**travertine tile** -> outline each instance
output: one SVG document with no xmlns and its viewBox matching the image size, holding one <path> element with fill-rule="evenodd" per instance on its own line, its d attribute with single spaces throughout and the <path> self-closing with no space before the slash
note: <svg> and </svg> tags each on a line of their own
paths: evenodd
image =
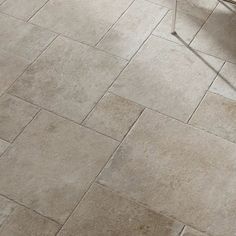
<svg viewBox="0 0 236 236">
<path fill-rule="evenodd" d="M 103 49 L 112 53 L 127 59 L 130 59 L 144 41 L 150 34 L 155 27 L 160 21 L 167 12 L 167 8 L 162 7 L 144 0 L 136 0 L 113 28 L 109 32 L 106 36 L 101 42 L 98 46 Z"/>
<path fill-rule="evenodd" d="M 176 222 L 163 216 L 146 209 L 139 205 L 123 198 L 113 192 L 98 185 L 93 185 L 93 187 L 79 205 L 58 236 L 74 236 L 78 235 L 101 236 L 141 236 L 145 235 L 150 236 L 177 236 L 183 227 L 181 223 Z"/>
<path fill-rule="evenodd" d="M 4 152 L 9 145 L 9 143 L 5 141 L 0 139 L 0 155 Z"/>
<path fill-rule="evenodd" d="M 233 7 L 233 5 L 229 5 L 229 7 L 224 6 L 223 4 L 219 4 L 204 26 L 197 35 L 193 42 L 192 42 L 191 46 L 202 51 L 210 54 L 224 59 L 232 62 L 236 62 L 236 26 L 235 28 L 236 22 L 236 7 Z"/>
<path fill-rule="evenodd" d="M 164 113 L 185 121 L 188 119 L 198 104 L 216 75 L 215 71 L 210 68 L 208 64 L 210 64 L 217 72 L 222 65 L 222 61 L 202 54 L 197 55 L 185 47 L 181 45 L 152 36 L 137 55 L 134 59 L 119 77 L 110 90 L 116 94 L 134 101 L 143 105 L 157 110 Z"/>
<path fill-rule="evenodd" d="M 27 66 L 30 62 L 29 61 L 22 58 L 6 52 L 7 51 L 0 50 L 0 95 L 10 87 L 10 86 L 26 68 Z"/>
<path fill-rule="evenodd" d="M 227 98 L 229 98 L 236 101 L 236 64 L 229 63 L 227 62 L 223 67 L 218 76 L 209 90 L 215 93 L 217 93 Z"/>
<path fill-rule="evenodd" d="M 2 4 L 0 8 L 0 12 L 1 11 L 10 15 L 24 20 L 28 20 L 32 15 L 36 13 L 36 11 L 40 9 L 47 1 L 48 0 L 8 0 Z"/>
<path fill-rule="evenodd" d="M 50 42 L 57 36 L 53 33 L 33 25 L 2 14 L 0 14 L 0 48 L 5 50 L 18 56 L 20 56 L 32 61 L 37 57 Z"/>
<path fill-rule="evenodd" d="M 190 121 L 191 124 L 195 126 L 208 131 L 229 140 L 236 143 L 236 101 L 233 101 L 216 94 L 208 93 Z"/>
<path fill-rule="evenodd" d="M 85 121 L 84 123 L 86 126 L 96 130 L 118 140 L 122 140 L 122 139 L 132 125 L 141 113 L 143 109 L 143 107 L 130 101 L 115 95 L 108 93 L 103 98 L 97 105 L 95 109 Z"/>
<path fill-rule="evenodd" d="M 50 0 L 31 21 L 36 24 L 45 27 L 49 28 L 57 32 L 61 33 L 79 41 L 84 42 L 91 44 L 96 44 L 100 39 L 115 22 L 128 7 L 133 0 L 112 0 L 114 1 L 106 0 L 66 0 L 68 1 L 60 0 Z"/>
<path fill-rule="evenodd" d="M 126 62 L 111 56 L 98 50 L 68 39 L 60 37 L 61 38 L 56 39 L 50 47 L 24 74 L 14 85 L 11 89 L 10 92 L 31 102 L 53 111 L 68 118 L 81 122 L 117 76 L 124 66 L 125 66 Z"/>
<path fill-rule="evenodd" d="M 44 236 L 54 236 L 59 229 L 59 225 L 39 215 L 32 211 L 19 206 L 12 202 L 0 196 L 0 236 L 37 236 L 35 235 Z"/>
<path fill-rule="evenodd" d="M 183 11 L 179 11 L 177 16 L 176 23 L 176 31 L 178 35 L 185 43 L 189 44 L 196 34 L 198 32 L 205 21 L 205 20 L 184 12 Z M 173 41 L 177 43 L 182 43 L 176 36 L 171 34 L 171 27 L 172 15 L 172 11 L 169 11 L 168 13 L 161 22 L 158 26 L 153 33 L 155 35 Z"/>
<path fill-rule="evenodd" d="M 92 131 L 50 113 L 43 111 L 33 120 L 16 140 L 9 150 L 5 152 L 0 160 L 0 193 L 1 193 L 35 210 L 44 215 L 63 223 L 101 169 L 117 146 L 118 142 L 98 134 Z"/>
<path fill-rule="evenodd" d="M 236 232 L 236 227 L 235 223 L 236 219 L 235 205 L 236 199 L 236 190 L 234 187 L 236 183 L 236 145 L 209 133 L 199 130 L 150 110 L 145 110 L 138 122 L 120 147 L 99 178 L 99 182 L 116 190 L 128 197 L 145 204 L 152 209 L 179 220 L 200 230 L 216 236 L 233 236 Z"/>
<path fill-rule="evenodd" d="M 10 95 L 5 94 L 1 97 L 0 98 L 0 138 L 1 138 L 7 141 L 11 142 L 33 118 L 36 113 L 37 113 L 38 109 L 34 106 Z"/>
<path fill-rule="evenodd" d="M 194 229 L 189 227 L 185 227 L 185 228 L 182 234 L 180 235 L 183 236 L 209 236 L 204 233 L 198 231 Z"/>
</svg>

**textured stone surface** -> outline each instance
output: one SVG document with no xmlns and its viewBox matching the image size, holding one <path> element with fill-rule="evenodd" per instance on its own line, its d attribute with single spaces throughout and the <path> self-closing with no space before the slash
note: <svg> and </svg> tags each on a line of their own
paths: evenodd
<svg viewBox="0 0 236 236">
<path fill-rule="evenodd" d="M 9 143 L 5 141 L 0 139 L 0 155 L 3 154 L 4 150 L 5 151 L 9 145 Z"/>
<path fill-rule="evenodd" d="M 183 236 L 209 236 L 207 234 L 200 232 L 194 229 L 189 227 L 185 227 L 185 228 L 182 234 L 180 235 Z"/>
</svg>

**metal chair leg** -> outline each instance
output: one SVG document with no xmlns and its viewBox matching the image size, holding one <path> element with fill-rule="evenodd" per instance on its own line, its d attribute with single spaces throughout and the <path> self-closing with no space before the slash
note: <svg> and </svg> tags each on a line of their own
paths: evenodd
<svg viewBox="0 0 236 236">
<path fill-rule="evenodd" d="M 176 33 L 176 23 L 177 9 L 177 0 L 173 0 L 173 11 L 172 20 L 171 33 L 174 34 Z"/>
</svg>

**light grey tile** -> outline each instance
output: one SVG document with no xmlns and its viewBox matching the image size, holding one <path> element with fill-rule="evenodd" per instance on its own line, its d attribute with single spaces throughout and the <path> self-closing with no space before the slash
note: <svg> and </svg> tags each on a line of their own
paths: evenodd
<svg viewBox="0 0 236 236">
<path fill-rule="evenodd" d="M 186 226 L 182 234 L 180 235 L 183 236 L 209 236 L 206 234 L 201 232 L 194 229 L 190 227 Z"/>
<path fill-rule="evenodd" d="M 167 8 L 162 7 L 144 0 L 136 0 L 113 28 L 109 32 L 106 36 L 101 42 L 98 46 L 103 49 L 111 53 L 127 59 L 130 59 L 138 49 L 143 42 L 147 38 L 158 23 L 163 17 L 167 13 Z"/>
<path fill-rule="evenodd" d="M 1 11 L 15 17 L 25 20 L 27 20 L 48 1 L 46 0 L 7 0 L 7 1 L 3 3 L 0 7 L 0 11 Z"/>
<path fill-rule="evenodd" d="M 114 93 L 148 107 L 159 111 L 185 121 L 188 119 L 204 95 L 206 91 L 216 75 L 214 70 L 218 71 L 224 62 L 212 57 L 201 54 L 197 55 L 184 46 L 152 36 L 137 55 L 134 59 L 119 77 L 114 84 L 111 89 Z"/>
<path fill-rule="evenodd" d="M 130 101 L 115 95 L 108 93 L 103 98 L 97 105 L 96 107 L 89 117 L 85 120 L 84 124 L 89 127 L 116 139 L 121 141 L 125 135 L 130 128 L 141 113 L 143 109 L 143 107 Z"/>
<path fill-rule="evenodd" d="M 4 150 L 5 151 L 9 145 L 9 143 L 5 141 L 0 139 L 0 155 L 3 154 Z"/>
<path fill-rule="evenodd" d="M 59 230 L 60 226 L 52 221 L 49 220 L 41 216 L 30 210 L 24 208 L 15 204 L 8 200 L 0 196 L 0 236 L 31 236 L 35 235 L 54 236 L 57 231 Z"/>
<path fill-rule="evenodd" d="M 93 187 L 79 205 L 79 206 L 75 211 L 58 236 L 74 236 L 78 235 L 101 236 L 112 236 L 116 235 L 129 236 L 144 236 L 142 235 L 151 236 L 177 236 L 183 227 L 183 224 L 177 222 L 148 210 L 137 204 L 128 200 L 127 200 L 113 192 L 98 185 L 93 185 Z"/>
<path fill-rule="evenodd" d="M 81 122 L 88 113 L 114 80 L 125 65 L 126 61 L 118 59 L 100 51 L 90 47 L 68 39 L 60 37 L 61 38 L 56 39 L 50 47 L 24 74 L 14 85 L 10 90 L 10 92 L 31 102 L 53 111 L 68 118 Z"/>
<path fill-rule="evenodd" d="M 236 101 L 236 64 L 229 63 L 227 62 L 222 69 L 211 87 L 210 90 L 211 91 L 215 93 L 217 93 L 225 97 Z"/>
<path fill-rule="evenodd" d="M 191 46 L 202 51 L 210 54 L 224 59 L 232 62 L 236 62 L 236 26 L 235 28 L 236 22 L 236 7 L 233 7 L 233 5 L 228 5 L 229 7 L 224 6 L 223 4 L 219 4 L 204 26 L 197 35 L 193 42 L 192 42 Z"/>
<path fill-rule="evenodd" d="M 2 50 L 0 50 L 0 95 L 10 87 L 10 86 L 26 68 L 30 62 L 29 61 L 22 58 L 14 55 Z"/>
<path fill-rule="evenodd" d="M 200 128 L 222 137 L 236 143 L 236 101 L 233 101 L 216 94 L 208 93 L 194 115 L 190 122 L 193 125 Z"/>
<path fill-rule="evenodd" d="M 2 14 L 0 14 L 0 48 L 5 50 L 18 56 L 23 57 L 31 61 L 35 59 L 56 36 L 54 33 L 45 30 L 33 25 Z"/>
<path fill-rule="evenodd" d="M 234 223 L 236 219 L 235 205 L 236 197 L 236 190 L 234 187 L 236 183 L 236 145 L 225 140 L 172 119 L 150 110 L 145 110 L 137 123 L 104 170 L 99 178 L 99 182 L 117 191 L 146 205 L 151 209 L 179 220 L 200 230 L 216 236 L 233 236 L 236 232 L 236 226 Z"/>
<path fill-rule="evenodd" d="M 96 176 L 107 161 L 114 150 L 117 146 L 118 142 L 103 136 L 50 113 L 43 111 L 33 120 L 16 140 L 9 150 L 5 152 L 0 160 L 0 193 L 1 193 L 33 209 L 62 223 L 64 222 Z"/>
<path fill-rule="evenodd" d="M 91 44 L 96 44 L 99 40 L 115 22 L 128 7 L 133 0 L 115 0 L 111 1 L 105 0 L 66 0 L 68 1 L 60 0 L 50 0 L 42 10 L 31 20 L 31 22 L 50 29 L 68 36 L 74 39 Z"/>
<path fill-rule="evenodd" d="M 0 99 L 0 138 L 1 138 L 7 141 L 12 142 L 14 139 L 23 129 L 33 118 L 37 112 L 38 108 L 17 98 L 13 97 L 10 95 L 4 94 L 6 95 L 1 96 Z"/>
</svg>

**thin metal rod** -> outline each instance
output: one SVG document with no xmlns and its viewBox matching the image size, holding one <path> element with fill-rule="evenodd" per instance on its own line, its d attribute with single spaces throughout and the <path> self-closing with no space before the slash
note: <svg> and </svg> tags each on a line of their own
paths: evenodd
<svg viewBox="0 0 236 236">
<path fill-rule="evenodd" d="M 173 7 L 172 20 L 171 33 L 174 34 L 176 33 L 176 24 L 177 10 L 177 0 L 173 0 Z"/>
</svg>

